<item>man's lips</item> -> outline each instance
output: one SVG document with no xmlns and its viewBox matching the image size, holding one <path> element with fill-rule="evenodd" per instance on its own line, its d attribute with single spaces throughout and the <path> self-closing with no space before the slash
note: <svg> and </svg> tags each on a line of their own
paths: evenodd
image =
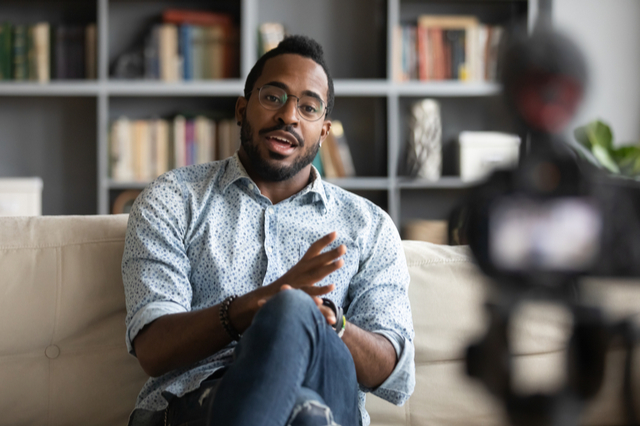
<svg viewBox="0 0 640 427">
<path fill-rule="evenodd" d="M 288 132 L 282 131 L 276 131 L 272 132 L 268 132 L 263 135 L 268 139 L 270 139 L 280 143 L 288 144 L 293 147 L 297 147 L 299 144 L 297 137 L 292 134 Z"/>
<path fill-rule="evenodd" d="M 270 135 L 265 137 L 266 145 L 269 150 L 273 152 L 277 153 L 281 155 L 288 155 L 292 153 L 296 149 L 297 145 L 292 144 L 291 141 L 277 136 Z"/>
</svg>

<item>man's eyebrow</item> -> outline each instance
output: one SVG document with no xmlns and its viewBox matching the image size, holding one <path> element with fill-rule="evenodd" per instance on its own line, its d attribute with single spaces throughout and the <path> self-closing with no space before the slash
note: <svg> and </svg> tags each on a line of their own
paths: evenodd
<svg viewBox="0 0 640 427">
<path fill-rule="evenodd" d="M 288 92 L 289 88 L 286 84 L 285 84 L 279 81 L 272 81 L 265 84 L 266 85 L 274 86 L 282 89 Z M 309 96 L 316 98 L 324 103 L 325 102 L 321 96 L 315 92 L 308 90 L 304 90 L 306 91 L 303 91 L 302 95 Z"/>
</svg>

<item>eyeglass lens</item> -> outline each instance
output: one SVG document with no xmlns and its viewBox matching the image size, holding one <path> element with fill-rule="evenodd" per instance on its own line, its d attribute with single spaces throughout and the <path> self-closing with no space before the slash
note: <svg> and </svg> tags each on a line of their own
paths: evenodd
<svg viewBox="0 0 640 427">
<path fill-rule="evenodd" d="M 259 96 L 260 103 L 267 109 L 274 110 L 281 108 L 286 103 L 288 96 L 284 90 L 275 86 L 265 85 L 260 89 Z M 323 103 L 321 100 L 311 96 L 303 96 L 298 99 L 297 105 L 297 109 L 300 115 L 306 119 L 311 121 L 318 120 L 324 112 Z"/>
</svg>

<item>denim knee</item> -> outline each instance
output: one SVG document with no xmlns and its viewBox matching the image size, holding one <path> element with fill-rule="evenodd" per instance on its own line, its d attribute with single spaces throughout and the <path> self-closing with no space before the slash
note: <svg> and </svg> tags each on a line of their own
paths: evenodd
<svg viewBox="0 0 640 427">
<path fill-rule="evenodd" d="M 335 425 L 333 414 L 331 410 L 319 394 L 308 388 L 302 387 L 299 392 L 295 404 L 288 421 L 287 425 L 295 426 L 328 425 Z"/>
<path fill-rule="evenodd" d="M 278 329 L 293 327 L 303 324 L 312 324 L 324 321 L 324 317 L 322 315 L 313 299 L 303 291 L 294 289 L 279 292 L 270 299 L 267 302 L 256 315 L 254 323 L 259 322 L 265 326 L 270 325 Z"/>
</svg>

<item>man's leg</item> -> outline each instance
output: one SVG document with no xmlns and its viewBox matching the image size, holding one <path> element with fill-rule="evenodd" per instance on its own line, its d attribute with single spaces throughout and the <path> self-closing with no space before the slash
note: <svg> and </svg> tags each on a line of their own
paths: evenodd
<svg viewBox="0 0 640 427">
<path fill-rule="evenodd" d="M 334 425 L 335 423 L 331 409 L 327 406 L 322 397 L 312 390 L 302 386 L 297 397 L 296 402 L 288 420 L 287 425 L 296 426 L 321 426 Z"/>
<path fill-rule="evenodd" d="M 304 292 L 297 290 L 287 290 L 277 294 L 259 311 L 235 350 L 235 360 L 222 379 L 211 408 L 211 420 L 212 424 L 231 425 L 284 425 L 290 417 L 302 386 L 315 391 L 332 410 L 335 422 L 347 425 L 359 425 L 359 416 L 357 406 L 357 383 L 354 362 L 348 349 L 326 321 L 311 298 Z"/>
</svg>

